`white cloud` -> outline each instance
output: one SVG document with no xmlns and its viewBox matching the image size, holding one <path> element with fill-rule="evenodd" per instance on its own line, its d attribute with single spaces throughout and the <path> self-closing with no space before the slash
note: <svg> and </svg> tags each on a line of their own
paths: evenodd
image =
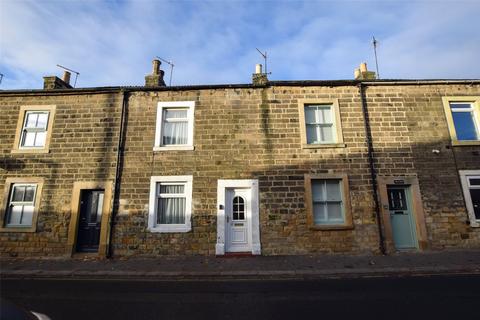
<svg viewBox="0 0 480 320">
<path fill-rule="evenodd" d="M 379 59 L 382 76 L 390 78 L 471 78 L 480 75 L 480 38 L 475 20 L 480 13 L 480 3 L 472 1 L 455 2 L 445 1 L 372 2 L 368 1 L 307 1 L 257 2 L 235 1 L 231 2 L 97 1 L 24 1 L 2 0 L 0 4 L 0 72 L 6 74 L 1 88 L 41 88 L 43 75 L 62 74 L 56 63 L 81 71 L 78 86 L 143 85 L 145 74 L 150 72 L 152 58 L 157 55 L 175 61 L 174 84 L 194 84 L 250 82 L 255 63 L 263 62 L 255 47 L 268 51 L 271 79 L 352 79 L 354 67 L 365 60 L 373 67 L 373 53 L 370 42 L 373 34 L 380 40 Z M 164 64 L 167 76 L 168 81 L 169 67 Z"/>
</svg>

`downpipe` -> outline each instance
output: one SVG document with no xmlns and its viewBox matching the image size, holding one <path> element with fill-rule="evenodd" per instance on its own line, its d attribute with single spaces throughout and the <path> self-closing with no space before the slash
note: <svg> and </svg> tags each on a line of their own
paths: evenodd
<svg viewBox="0 0 480 320">
<path fill-rule="evenodd" d="M 382 226 L 381 219 L 380 205 L 378 197 L 378 185 L 376 172 L 374 162 L 374 153 L 372 139 L 371 129 L 369 119 L 368 109 L 367 105 L 365 89 L 363 83 L 359 83 L 358 85 L 361 101 L 362 108 L 362 112 L 364 119 L 364 123 L 367 145 L 368 159 L 372 184 L 372 189 L 378 230 L 379 236 L 379 248 L 382 254 L 386 256 L 385 238 Z"/>
<path fill-rule="evenodd" d="M 113 236 L 115 223 L 115 219 L 120 206 L 119 195 L 122 166 L 124 146 L 125 140 L 125 131 L 126 114 L 128 99 L 129 92 L 125 90 L 121 90 L 122 100 L 121 118 L 119 132 L 119 136 L 117 146 L 117 157 L 116 162 L 115 177 L 113 197 L 112 213 L 110 221 L 110 227 L 108 247 L 107 258 L 112 258 L 113 254 Z"/>
</svg>

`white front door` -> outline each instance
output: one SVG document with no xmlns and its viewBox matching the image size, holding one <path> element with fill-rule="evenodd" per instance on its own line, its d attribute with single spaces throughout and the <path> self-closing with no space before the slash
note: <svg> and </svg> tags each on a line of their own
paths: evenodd
<svg viewBox="0 0 480 320">
<path fill-rule="evenodd" d="M 225 251 L 230 252 L 248 252 L 252 250 L 251 243 L 251 189 L 232 188 L 226 190 L 225 218 L 226 242 Z"/>
<path fill-rule="evenodd" d="M 217 240 L 215 248 L 216 255 L 223 255 L 227 252 L 250 252 L 254 255 L 261 255 L 259 215 L 259 187 L 258 180 L 254 179 L 231 179 L 227 180 L 219 179 L 217 193 Z"/>
</svg>

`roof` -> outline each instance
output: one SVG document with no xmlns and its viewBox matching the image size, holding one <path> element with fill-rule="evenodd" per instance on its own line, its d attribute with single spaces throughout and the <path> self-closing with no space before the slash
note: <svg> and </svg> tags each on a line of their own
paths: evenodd
<svg viewBox="0 0 480 320">
<path fill-rule="evenodd" d="M 301 80 L 279 81 L 268 81 L 267 85 L 261 86 L 250 84 L 223 84 L 201 85 L 168 86 L 162 87 L 128 86 L 115 86 L 55 89 L 46 90 L 42 89 L 27 89 L 5 90 L 0 90 L 0 95 L 19 94 L 67 94 L 90 93 L 111 92 L 130 91 L 128 92 L 157 91 L 176 91 L 197 90 L 220 89 L 253 88 L 259 88 L 277 86 L 296 86 L 300 87 L 315 86 L 325 86 L 329 87 L 342 86 L 356 86 L 361 84 L 370 86 L 375 85 L 437 85 L 460 84 L 471 85 L 480 84 L 480 79 L 387 79 L 378 79 L 376 80 Z"/>
</svg>

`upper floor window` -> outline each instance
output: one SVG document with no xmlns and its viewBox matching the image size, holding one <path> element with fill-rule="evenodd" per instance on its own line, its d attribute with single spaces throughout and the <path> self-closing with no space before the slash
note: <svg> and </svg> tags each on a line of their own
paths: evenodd
<svg viewBox="0 0 480 320">
<path fill-rule="evenodd" d="M 150 231 L 155 232 L 187 232 L 191 230 L 192 187 L 192 176 L 155 176 L 151 178 L 149 213 L 148 226 Z"/>
<path fill-rule="evenodd" d="M 159 102 L 157 109 L 157 118 L 154 151 L 169 150 L 193 150 L 193 139 L 194 113 L 195 101 L 178 101 L 176 102 Z"/>
<path fill-rule="evenodd" d="M 17 232 L 34 232 L 36 228 L 36 221 L 40 199 L 41 192 L 43 185 L 43 178 L 7 178 L 5 186 L 4 205 L 4 215 L 1 216 L 1 222 L 0 231 Z"/>
<path fill-rule="evenodd" d="M 463 96 L 459 97 L 443 97 L 444 108 L 447 120 L 448 129 L 452 140 L 452 144 L 457 145 L 461 145 L 476 144 L 480 143 L 480 97 Z"/>
<path fill-rule="evenodd" d="M 43 148 L 46 142 L 47 126 L 48 122 L 49 112 L 31 111 L 27 111 L 25 117 L 24 125 L 23 125 L 21 138 L 20 147 L 35 148 Z"/>
<path fill-rule="evenodd" d="M 300 124 L 302 145 L 303 148 L 339 147 L 343 147 L 343 137 L 338 103 L 338 99 L 327 100 L 307 99 L 303 99 L 299 101 Z"/>
<path fill-rule="evenodd" d="M 48 153 L 49 149 L 49 142 L 51 135 L 55 110 L 55 106 L 21 106 L 20 113 L 17 125 L 15 140 L 12 152 L 15 153 Z"/>
<path fill-rule="evenodd" d="M 334 134 L 335 125 L 334 121 L 332 117 L 333 113 L 332 111 L 333 105 L 306 105 L 304 108 L 305 115 L 306 135 L 307 140 L 307 144 L 330 143 L 336 143 L 336 137 Z"/>
</svg>

